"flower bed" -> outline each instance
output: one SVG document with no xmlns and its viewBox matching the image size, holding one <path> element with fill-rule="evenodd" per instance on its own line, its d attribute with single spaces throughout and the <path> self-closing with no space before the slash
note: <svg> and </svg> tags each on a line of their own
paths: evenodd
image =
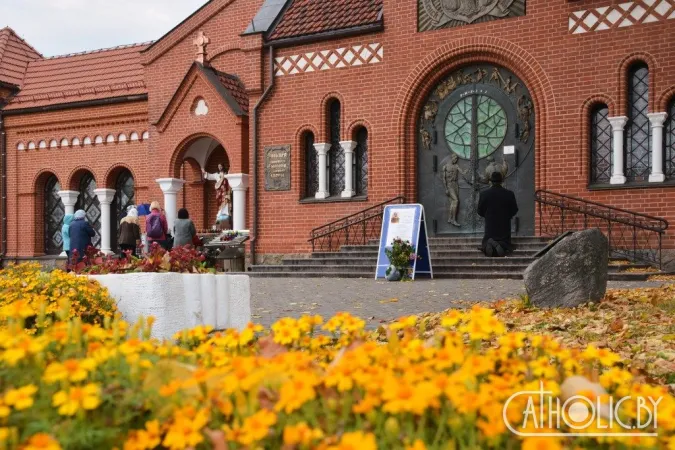
<svg viewBox="0 0 675 450">
<path fill-rule="evenodd" d="M 150 340 L 152 320 L 144 320 L 133 326 L 117 320 L 105 322 L 104 326 L 84 325 L 78 320 L 47 324 L 39 316 L 36 336 L 23 334 L 21 307 L 6 311 L 8 325 L 1 330 L 0 379 L 5 392 L 0 409 L 0 437 L 7 448 L 127 449 L 308 449 L 453 449 L 666 448 L 675 446 L 675 400 L 664 388 L 638 384 L 622 366 L 619 355 L 591 347 L 584 350 L 568 350 L 553 339 L 532 333 L 508 332 L 491 310 L 477 307 L 467 312 L 452 311 L 440 318 L 440 326 L 430 335 L 426 320 L 408 316 L 386 327 L 387 342 L 374 342 L 364 330 L 364 321 L 342 313 L 324 323 L 320 317 L 280 320 L 268 331 L 256 326 L 216 333 L 207 327 L 199 327 L 176 334 L 177 343 Z M 582 436 L 565 439 L 537 436 L 521 438 L 511 435 L 502 418 L 503 406 L 514 392 L 539 389 L 541 383 L 556 396 L 563 387 L 563 381 L 574 375 L 586 375 L 614 398 L 632 394 L 662 396 L 659 406 L 659 437 L 639 438 L 632 436 L 595 438 L 596 426 L 583 429 Z M 525 404 L 516 401 L 505 411 L 512 423 L 522 423 Z M 624 401 L 620 410 L 624 423 L 635 424 L 636 403 Z"/>
</svg>

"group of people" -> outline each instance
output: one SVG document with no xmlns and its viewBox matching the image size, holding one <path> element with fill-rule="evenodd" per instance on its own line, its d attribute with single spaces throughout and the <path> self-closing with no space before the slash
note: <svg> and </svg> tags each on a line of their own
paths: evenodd
<svg viewBox="0 0 675 450">
<path fill-rule="evenodd" d="M 178 211 L 178 217 L 175 221 L 172 232 L 170 232 L 165 214 L 159 203 L 155 201 L 150 204 L 150 214 L 145 217 L 145 229 L 148 246 L 156 243 L 167 250 L 178 247 L 195 244 L 197 239 L 197 233 L 195 225 L 189 217 L 188 209 L 183 208 Z M 94 228 L 88 223 L 85 210 L 79 210 L 72 214 L 66 214 L 63 221 L 62 231 L 63 247 L 70 264 L 72 251 L 77 251 L 78 257 L 78 262 L 82 260 L 88 247 L 92 246 L 92 239 L 96 234 Z M 141 231 L 138 210 L 133 206 L 128 209 L 127 214 L 120 222 L 117 241 L 121 255 L 130 254 L 135 257 L 139 255 L 137 250 L 141 244 Z"/>
</svg>

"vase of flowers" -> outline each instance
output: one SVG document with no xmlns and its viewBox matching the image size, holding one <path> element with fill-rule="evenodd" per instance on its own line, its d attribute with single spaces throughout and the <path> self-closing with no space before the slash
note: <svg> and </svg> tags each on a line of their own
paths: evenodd
<svg viewBox="0 0 675 450">
<path fill-rule="evenodd" d="M 393 240 L 391 247 L 385 248 L 385 253 L 389 260 L 390 265 L 385 274 L 388 281 L 396 281 L 405 280 L 410 278 L 410 270 L 414 261 L 421 259 L 416 253 L 415 247 L 408 241 L 403 241 L 400 237 Z"/>
</svg>

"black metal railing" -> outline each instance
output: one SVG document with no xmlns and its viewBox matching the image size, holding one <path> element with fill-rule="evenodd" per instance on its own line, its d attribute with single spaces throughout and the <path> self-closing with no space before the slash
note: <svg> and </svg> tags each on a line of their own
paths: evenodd
<svg viewBox="0 0 675 450">
<path fill-rule="evenodd" d="M 311 231 L 309 242 L 311 243 L 313 252 L 338 252 L 343 245 L 367 245 L 370 241 L 379 239 L 381 231 L 384 208 L 388 205 L 403 203 L 404 197 L 400 196 L 363 210 L 359 212 L 314 229 Z"/>
<path fill-rule="evenodd" d="M 647 215 L 586 200 L 579 198 L 539 189 L 536 193 L 536 200 L 538 207 L 539 234 L 546 236 L 558 236 L 568 231 L 575 231 L 592 228 L 599 228 L 609 239 L 610 257 L 622 257 L 656 266 L 662 268 L 662 240 L 669 223 L 665 219 Z"/>
</svg>

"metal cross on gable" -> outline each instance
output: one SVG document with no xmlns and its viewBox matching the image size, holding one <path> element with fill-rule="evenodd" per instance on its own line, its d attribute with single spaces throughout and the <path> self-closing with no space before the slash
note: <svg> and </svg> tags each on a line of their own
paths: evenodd
<svg viewBox="0 0 675 450">
<path fill-rule="evenodd" d="M 192 43 L 197 47 L 197 52 L 196 61 L 202 64 L 205 64 L 207 60 L 207 55 L 206 48 L 211 41 L 204 33 L 203 31 L 200 31 L 197 36 Z"/>
</svg>

